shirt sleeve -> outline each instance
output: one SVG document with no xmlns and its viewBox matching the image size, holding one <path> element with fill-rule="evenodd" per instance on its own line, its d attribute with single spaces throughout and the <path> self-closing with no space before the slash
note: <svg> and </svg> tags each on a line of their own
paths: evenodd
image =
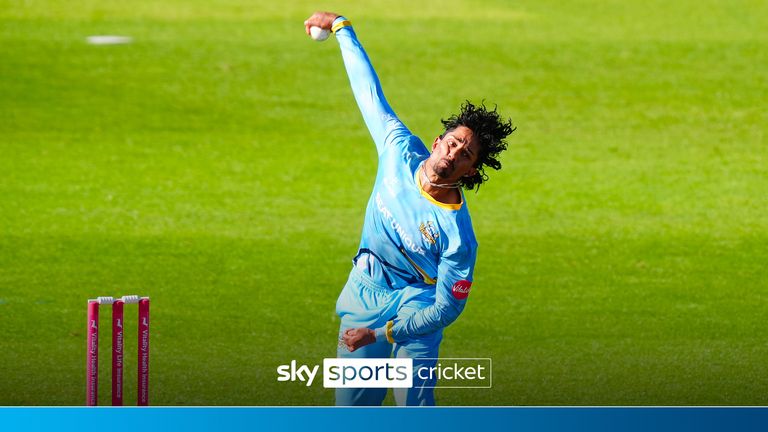
<svg viewBox="0 0 768 432">
<path fill-rule="evenodd" d="M 471 286 L 476 255 L 476 246 L 463 246 L 457 251 L 442 256 L 438 268 L 438 277 L 436 287 L 435 303 L 428 306 L 403 319 L 397 319 L 384 331 L 390 341 L 401 341 L 410 337 L 432 333 L 447 326 L 457 319 L 465 307 Z"/>
<path fill-rule="evenodd" d="M 346 26 L 336 31 L 336 38 L 340 46 L 343 59 L 355 99 L 376 145 L 378 154 L 381 155 L 386 148 L 393 143 L 411 135 L 410 132 L 394 113 L 385 98 L 378 78 L 365 51 L 357 38 L 352 26 Z M 334 25 L 347 19 L 343 17 L 339 17 L 334 21 Z"/>
</svg>

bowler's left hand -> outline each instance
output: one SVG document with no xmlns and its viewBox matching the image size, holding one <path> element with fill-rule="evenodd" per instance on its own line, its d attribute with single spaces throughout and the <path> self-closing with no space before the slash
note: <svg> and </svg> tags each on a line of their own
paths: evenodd
<svg viewBox="0 0 768 432">
<path fill-rule="evenodd" d="M 374 330 L 366 328 L 351 328 L 344 331 L 342 339 L 350 352 L 352 352 L 364 346 L 374 343 L 376 339 Z"/>
</svg>

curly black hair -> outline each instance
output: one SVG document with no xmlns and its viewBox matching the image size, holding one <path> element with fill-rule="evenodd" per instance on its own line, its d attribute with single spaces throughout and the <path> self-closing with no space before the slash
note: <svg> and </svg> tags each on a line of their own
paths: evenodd
<svg viewBox="0 0 768 432">
<path fill-rule="evenodd" d="M 461 112 L 441 121 L 445 129 L 441 139 L 448 133 L 460 126 L 464 126 L 470 129 L 478 140 L 480 148 L 475 166 L 477 171 L 475 175 L 462 177 L 459 181 L 460 185 L 468 190 L 478 188 L 483 182 L 489 180 L 483 169 L 487 166 L 497 170 L 501 169 L 501 164 L 497 157 L 500 152 L 507 149 L 506 137 L 516 130 L 512 125 L 511 119 L 504 120 L 497 111 L 495 104 L 493 110 L 488 110 L 483 101 L 478 107 L 467 100 L 461 106 Z"/>
</svg>

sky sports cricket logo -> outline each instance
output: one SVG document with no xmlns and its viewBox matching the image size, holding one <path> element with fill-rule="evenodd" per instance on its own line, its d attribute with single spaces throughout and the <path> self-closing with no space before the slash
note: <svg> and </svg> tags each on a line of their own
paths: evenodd
<svg viewBox="0 0 768 432">
<path fill-rule="evenodd" d="M 414 360 L 409 358 L 325 358 L 323 362 L 322 382 L 325 388 L 412 388 L 415 379 L 419 382 L 434 382 L 433 388 L 490 388 L 492 384 L 492 362 L 490 358 L 459 358 L 417 359 L 415 368 Z M 320 366 L 299 364 L 295 359 L 288 364 L 277 366 L 278 382 L 301 382 L 311 387 L 318 377 Z"/>
</svg>

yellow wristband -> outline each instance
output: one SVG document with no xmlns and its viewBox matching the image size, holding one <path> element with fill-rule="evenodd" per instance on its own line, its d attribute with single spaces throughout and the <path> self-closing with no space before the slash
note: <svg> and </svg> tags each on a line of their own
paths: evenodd
<svg viewBox="0 0 768 432">
<path fill-rule="evenodd" d="M 351 22 L 348 20 L 344 20 L 334 25 L 331 30 L 334 34 L 340 29 L 344 27 L 351 26 Z"/>
<path fill-rule="evenodd" d="M 392 335 L 393 331 L 393 324 L 395 323 L 391 320 L 387 322 L 386 327 L 386 336 L 389 343 L 394 344 L 395 342 Z"/>
</svg>

